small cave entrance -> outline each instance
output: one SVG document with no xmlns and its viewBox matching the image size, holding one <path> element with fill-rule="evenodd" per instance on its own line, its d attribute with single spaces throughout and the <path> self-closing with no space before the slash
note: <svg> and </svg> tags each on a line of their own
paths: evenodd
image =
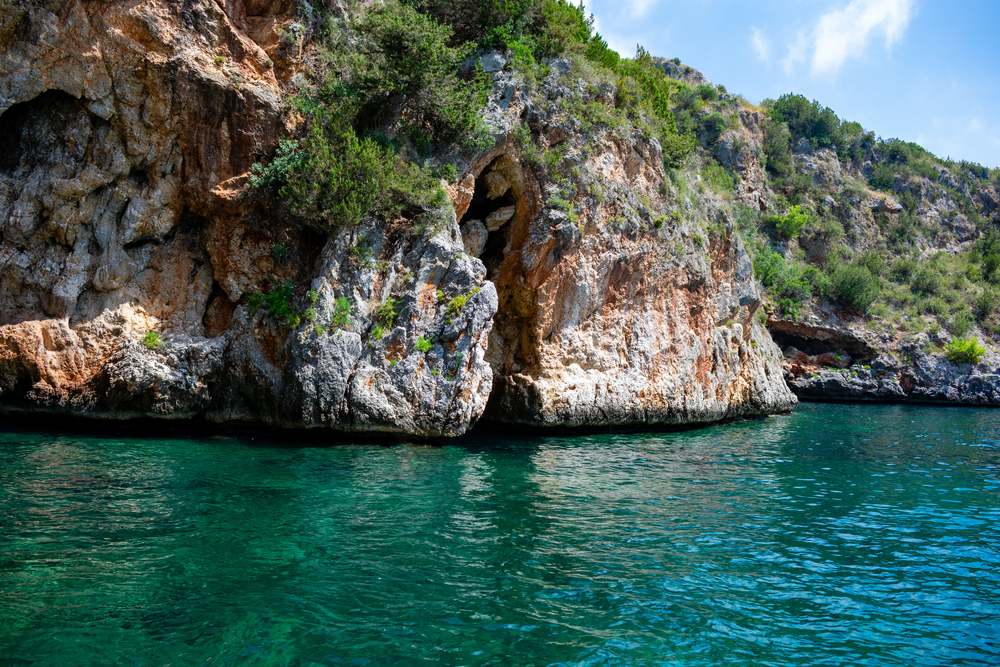
<svg viewBox="0 0 1000 667">
<path fill-rule="evenodd" d="M 30 103 L 21 103 L 12 106 L 0 116 L 0 173 L 11 174 L 16 170 L 20 162 L 23 152 L 21 137 L 26 123 L 31 114 Z"/>
<path fill-rule="evenodd" d="M 73 125 L 90 124 L 90 113 L 81 101 L 60 90 L 49 90 L 28 101 L 12 105 L 0 117 L 0 173 L 12 175 L 26 158 L 30 163 L 40 163 L 53 153 L 57 142 L 61 142 Z"/>
<path fill-rule="evenodd" d="M 479 257 L 487 269 L 487 279 L 493 280 L 503 259 L 503 252 L 508 240 L 509 222 L 516 214 L 520 192 L 520 180 L 516 165 L 508 156 L 501 155 L 488 165 L 476 179 L 472 201 L 459 222 L 467 254 Z"/>
<path fill-rule="evenodd" d="M 823 328 L 801 326 L 804 331 L 792 330 L 782 325 L 768 327 L 771 337 L 782 351 L 791 346 L 810 356 L 818 356 L 822 354 L 843 352 L 850 356 L 854 362 L 868 361 L 876 357 L 876 352 L 865 341 L 847 333 Z"/>
</svg>

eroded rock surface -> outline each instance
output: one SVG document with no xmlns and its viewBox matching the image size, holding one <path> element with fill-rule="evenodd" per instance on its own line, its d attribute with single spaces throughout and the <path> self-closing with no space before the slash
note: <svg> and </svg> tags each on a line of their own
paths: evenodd
<svg viewBox="0 0 1000 667">
<path fill-rule="evenodd" d="M 922 333 L 899 340 L 880 338 L 848 325 L 838 329 L 772 320 L 768 325 L 776 341 L 783 345 L 785 375 L 790 388 L 801 400 L 955 404 L 988 406 L 1000 404 L 1000 355 L 989 349 L 979 363 L 953 363 L 942 354 L 947 335 L 942 333 L 934 337 Z"/>
<path fill-rule="evenodd" d="M 462 434 L 485 413 L 494 423 L 552 426 L 691 424 L 788 410 L 796 401 L 782 381 L 777 349 L 753 317 L 760 304 L 749 260 L 725 208 L 709 193 L 665 179 L 658 142 L 639 133 L 606 131 L 590 138 L 570 114 L 531 102 L 503 56 L 484 54 L 494 89 L 484 116 L 496 146 L 460 164 L 451 203 L 424 221 L 366 218 L 356 228 L 325 232 L 280 219 L 242 188 L 249 168 L 268 146 L 291 129 L 281 99 L 294 86 L 305 44 L 295 2 L 76 2 L 27 4 L 0 22 L 0 403 L 5 410 L 47 411 L 116 419 L 149 416 L 428 436 Z M 284 327 L 251 299 L 287 283 L 298 301 L 310 300 L 303 321 Z M 541 145 L 559 149 L 565 158 L 548 174 L 528 164 L 515 137 L 524 123 Z M 540 98 L 551 102 L 584 90 L 557 60 Z M 613 85 L 585 93 L 603 104 L 615 104 Z"/>
<path fill-rule="evenodd" d="M 488 354 L 496 379 L 486 418 L 494 423 L 536 426 L 680 425 L 789 410 L 796 402 L 782 380 L 776 347 L 752 317 L 761 303 L 748 257 L 723 206 L 707 193 L 680 190 L 665 177 L 658 143 L 639 134 L 623 136 L 610 131 L 586 138 L 576 119 L 555 107 L 526 110 L 530 128 L 543 146 L 561 151 L 566 157 L 553 174 L 541 174 L 521 161 L 519 177 L 502 179 L 519 185 L 506 193 L 514 202 L 514 214 L 508 224 L 491 231 L 482 257 L 497 288 L 500 304 Z M 518 148 L 508 142 L 479 176 L 472 207 L 481 191 L 488 195 L 481 205 L 500 198 L 491 169 L 510 170 L 510 164 L 520 160 Z M 550 101 L 578 93 L 556 62 L 543 93 Z M 612 103 L 598 90 L 595 97 Z M 570 212 L 560 200 L 573 204 Z"/>
<path fill-rule="evenodd" d="M 0 293 L 0 396 L 6 409 L 48 410 L 108 418 L 202 416 L 215 421 L 252 420 L 280 426 L 435 435 L 462 434 L 482 414 L 492 381 L 491 368 L 482 361 L 497 300 L 480 261 L 466 256 L 452 210 L 442 211 L 442 225 L 422 236 L 396 233 L 373 221 L 328 238 L 270 219 L 241 193 L 242 180 L 266 141 L 281 133 L 286 120 L 279 104 L 302 49 L 294 2 L 225 4 L 198 0 L 184 3 L 37 3 L 6 18 L 0 62 L 0 161 Z M 291 333 L 250 312 L 246 297 L 304 273 L 312 278 L 314 322 L 329 322 L 340 298 L 350 307 L 346 323 L 334 333 L 302 327 Z M 377 329 L 373 313 L 392 296 L 399 312 L 390 330 Z M 420 335 L 440 341 L 425 354 L 409 353 Z M 292 262 L 276 263 L 272 248 L 288 246 Z M 448 311 L 450 299 L 464 294 L 470 297 L 462 309 Z M 138 341 L 153 330 L 161 339 L 147 346 Z"/>
</svg>

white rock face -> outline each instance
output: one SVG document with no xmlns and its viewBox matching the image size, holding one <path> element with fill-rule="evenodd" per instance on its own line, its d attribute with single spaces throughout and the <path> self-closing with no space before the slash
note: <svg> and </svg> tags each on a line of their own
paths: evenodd
<svg viewBox="0 0 1000 667">
<path fill-rule="evenodd" d="M 682 192 L 665 179 L 659 145 L 638 135 L 626 138 L 608 132 L 589 137 L 555 105 L 532 107 L 527 122 L 543 143 L 558 144 L 567 157 L 557 170 L 573 175 L 570 186 L 550 184 L 543 173 L 521 164 L 520 193 L 511 221 L 498 229 L 506 241 L 501 257 L 484 258 L 499 294 L 499 306 L 487 356 L 494 370 L 494 390 L 484 418 L 495 424 L 537 427 L 576 427 L 681 425 L 789 410 L 797 402 L 783 381 L 778 349 L 753 318 L 761 299 L 753 280 L 751 263 L 721 203 L 691 187 Z M 556 62 L 542 95 L 553 102 L 574 92 Z M 551 205 L 551 199 L 569 189 L 571 210 Z M 517 162 L 516 149 L 491 164 Z M 488 172 L 481 177 L 488 186 L 494 182 Z"/>
<path fill-rule="evenodd" d="M 461 231 L 465 253 L 473 257 L 477 257 L 481 256 L 485 247 L 488 237 L 488 231 L 482 221 L 473 219 L 462 223 Z"/>
<path fill-rule="evenodd" d="M 332 427 L 343 431 L 408 434 L 427 437 L 463 434 L 482 415 L 492 384 L 492 369 L 483 359 L 498 300 L 493 285 L 484 281 L 486 271 L 480 260 L 461 254 L 461 240 L 456 223 L 428 238 L 411 238 L 394 245 L 376 220 L 368 219 L 355 231 L 346 230 L 329 240 L 319 257 L 319 272 L 311 287 L 317 294 L 315 321 L 330 322 L 340 299 L 350 305 L 349 322 L 340 330 L 317 332 L 307 327 L 291 332 L 277 350 L 271 353 L 260 328 L 268 324 L 238 309 L 224 361 L 228 379 L 218 390 L 205 416 L 214 421 L 256 420 L 289 428 Z M 351 251 L 360 236 L 367 239 L 373 254 L 390 257 L 388 274 L 352 258 Z M 390 325 L 375 312 L 391 298 L 395 300 L 397 313 Z M 417 346 L 421 339 L 431 344 L 425 352 Z M 456 306 L 455 297 L 464 298 L 464 305 Z"/>
</svg>

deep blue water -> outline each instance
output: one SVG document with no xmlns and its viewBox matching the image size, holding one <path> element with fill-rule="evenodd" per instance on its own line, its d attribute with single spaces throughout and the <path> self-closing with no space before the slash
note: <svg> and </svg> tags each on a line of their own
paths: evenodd
<svg viewBox="0 0 1000 667">
<path fill-rule="evenodd" d="M 0 665 L 999 665 L 1000 646 L 1000 413 L 976 408 L 812 405 L 785 416 L 682 433 L 516 438 L 480 432 L 443 445 L 306 445 L 223 437 L 167 439 L 12 431 L 0 432 Z"/>
</svg>

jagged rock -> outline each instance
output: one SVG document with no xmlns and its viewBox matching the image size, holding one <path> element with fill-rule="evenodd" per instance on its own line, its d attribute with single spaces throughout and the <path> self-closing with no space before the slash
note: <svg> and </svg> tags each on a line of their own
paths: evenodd
<svg viewBox="0 0 1000 667">
<path fill-rule="evenodd" d="M 683 81 L 693 87 L 701 85 L 710 85 L 709 80 L 698 70 L 684 64 L 661 58 L 653 58 L 653 62 L 669 77 Z"/>
<path fill-rule="evenodd" d="M 488 215 L 485 222 L 486 229 L 490 232 L 496 231 L 510 220 L 514 215 L 516 208 L 515 206 L 507 206 L 499 209 Z"/>
<path fill-rule="evenodd" d="M 488 199 L 496 199 L 504 195 L 510 189 L 511 184 L 506 174 L 499 170 L 492 170 L 485 176 L 488 189 Z"/>
<path fill-rule="evenodd" d="M 695 423 L 788 410 L 796 402 L 783 383 L 774 345 L 752 318 L 761 300 L 753 281 L 751 263 L 729 220 L 709 197 L 698 202 L 706 211 L 680 226 L 656 228 L 640 222 L 651 206 L 660 206 L 665 180 L 658 145 L 637 135 L 626 140 L 609 133 L 589 143 L 588 157 L 573 164 L 578 172 L 607 182 L 628 184 L 603 201 L 593 198 L 580 202 L 578 222 L 558 208 L 543 205 L 544 194 L 532 171 L 523 165 L 523 195 L 517 210 L 538 210 L 534 216 L 517 216 L 502 230 L 508 240 L 502 258 L 489 261 L 500 302 L 488 354 L 496 380 L 484 419 L 493 423 L 545 427 Z M 696 240 L 694 230 L 708 224 L 719 225 L 731 235 L 707 249 Z M 540 113 L 534 118 L 541 135 L 555 118 Z M 565 140 L 573 151 L 580 134 L 567 132 Z"/>
<path fill-rule="evenodd" d="M 951 363 L 942 353 L 943 345 L 950 337 L 945 334 L 935 335 L 920 334 L 897 342 L 892 339 L 876 341 L 865 340 L 858 330 L 841 330 L 773 320 L 767 323 L 776 341 L 786 344 L 791 340 L 811 349 L 809 354 L 790 344 L 784 349 L 786 378 L 791 388 L 801 400 L 834 400 L 880 402 L 951 403 L 973 405 L 996 405 L 1000 400 L 1000 355 L 990 350 L 978 365 Z"/>
<path fill-rule="evenodd" d="M 502 70 L 506 67 L 507 62 L 506 58 L 495 52 L 491 52 L 483 55 L 479 59 L 479 64 L 483 71 L 487 73 L 496 72 Z"/>
<path fill-rule="evenodd" d="M 482 253 L 485 247 L 488 237 L 488 231 L 482 221 L 478 220 L 468 220 L 461 225 L 461 230 L 465 252 L 472 257 L 479 257 Z"/>
</svg>

